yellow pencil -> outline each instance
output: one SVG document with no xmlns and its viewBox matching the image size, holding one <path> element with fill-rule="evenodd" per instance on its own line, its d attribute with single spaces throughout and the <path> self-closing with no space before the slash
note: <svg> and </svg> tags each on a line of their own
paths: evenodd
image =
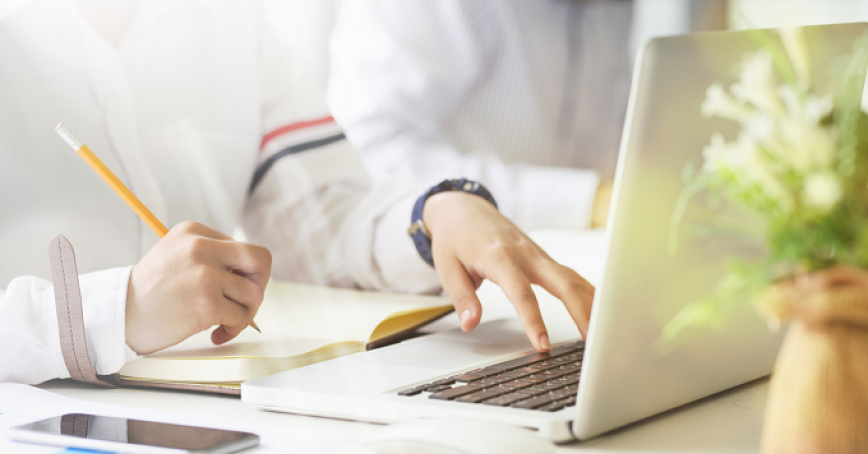
<svg viewBox="0 0 868 454">
<path fill-rule="evenodd" d="M 132 209 L 161 239 L 168 233 L 168 229 L 164 225 L 93 153 L 62 121 L 55 129 L 62 139 L 74 149 L 77 153 Z M 255 322 L 251 321 L 250 326 L 261 332 Z"/>
</svg>

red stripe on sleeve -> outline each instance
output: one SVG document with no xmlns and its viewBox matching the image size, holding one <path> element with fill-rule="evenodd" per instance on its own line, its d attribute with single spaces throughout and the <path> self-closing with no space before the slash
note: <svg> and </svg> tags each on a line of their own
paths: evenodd
<svg viewBox="0 0 868 454">
<path fill-rule="evenodd" d="M 272 140 L 282 135 L 305 128 L 317 126 L 335 121 L 331 115 L 323 118 L 312 120 L 298 122 L 280 127 L 270 132 L 263 136 L 260 148 L 260 151 Z"/>
</svg>

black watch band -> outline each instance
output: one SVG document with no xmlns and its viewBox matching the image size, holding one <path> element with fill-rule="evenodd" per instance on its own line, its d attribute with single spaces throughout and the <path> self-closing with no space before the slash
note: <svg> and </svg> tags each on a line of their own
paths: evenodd
<svg viewBox="0 0 868 454">
<path fill-rule="evenodd" d="M 416 249 L 425 262 L 434 267 L 430 234 L 424 224 L 422 216 L 425 203 L 430 196 L 438 193 L 452 191 L 460 191 L 479 196 L 485 199 L 497 208 L 497 204 L 493 197 L 485 187 L 479 183 L 468 179 L 453 179 L 446 180 L 431 188 L 419 198 L 417 200 L 412 211 L 411 221 L 411 225 L 408 230 L 409 236 L 413 239 Z"/>
</svg>

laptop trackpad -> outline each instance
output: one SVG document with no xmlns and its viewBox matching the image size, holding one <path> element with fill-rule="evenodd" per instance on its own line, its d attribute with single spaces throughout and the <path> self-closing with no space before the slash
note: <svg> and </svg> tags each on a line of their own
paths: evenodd
<svg viewBox="0 0 868 454">
<path fill-rule="evenodd" d="M 451 333 L 442 333 L 408 342 L 384 349 L 355 356 L 350 360 L 373 363 L 417 367 L 447 371 L 478 364 L 500 356 L 525 350 L 532 350 L 532 346 L 522 331 L 516 333 L 511 330 L 501 331 L 495 342 L 488 336 L 484 335 L 487 327 L 480 326 L 480 332 L 474 336 L 465 334 L 461 336 Z"/>
</svg>

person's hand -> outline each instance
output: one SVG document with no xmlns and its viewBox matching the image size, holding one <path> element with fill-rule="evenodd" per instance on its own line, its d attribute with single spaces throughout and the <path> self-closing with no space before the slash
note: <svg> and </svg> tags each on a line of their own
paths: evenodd
<svg viewBox="0 0 868 454">
<path fill-rule="evenodd" d="M 452 299 L 463 331 L 470 331 L 478 324 L 483 311 L 475 292 L 484 279 L 489 279 L 500 286 L 515 308 L 533 345 L 540 351 L 548 351 L 551 346 L 535 295 L 530 284 L 538 284 L 563 302 L 583 337 L 586 336 L 595 288 L 574 271 L 557 263 L 487 201 L 475 195 L 453 191 L 433 195 L 426 201 L 423 213 L 423 222 L 431 235 L 433 260 L 444 290 Z"/>
<path fill-rule="evenodd" d="M 270 252 L 265 247 L 234 241 L 229 237 L 195 222 L 185 222 L 176 226 L 150 250 L 133 269 L 129 280 L 126 307 L 126 343 L 137 354 L 146 354 L 168 347 L 215 325 L 220 326 L 212 332 L 211 339 L 216 344 L 222 344 L 237 336 L 252 321 L 264 298 L 264 293 L 270 274 L 272 259 Z"/>
</svg>

